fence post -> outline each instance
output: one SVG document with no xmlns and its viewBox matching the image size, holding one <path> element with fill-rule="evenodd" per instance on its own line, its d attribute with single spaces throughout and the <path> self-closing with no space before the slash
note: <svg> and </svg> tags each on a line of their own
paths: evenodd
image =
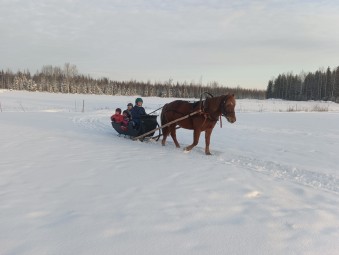
<svg viewBox="0 0 339 255">
<path fill-rule="evenodd" d="M 21 102 L 19 102 L 20 105 L 23 111 L 24 113 L 25 111 L 25 110 Z"/>
<path fill-rule="evenodd" d="M 82 112 L 84 112 L 84 107 L 85 103 L 84 105 L 84 99 L 83 102 Z"/>
</svg>

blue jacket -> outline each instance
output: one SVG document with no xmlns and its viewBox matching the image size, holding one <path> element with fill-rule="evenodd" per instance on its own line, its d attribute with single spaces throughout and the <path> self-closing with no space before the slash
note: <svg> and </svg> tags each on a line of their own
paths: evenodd
<svg viewBox="0 0 339 255">
<path fill-rule="evenodd" d="M 134 106 L 131 111 L 132 120 L 136 120 L 138 121 L 140 120 L 140 116 L 142 115 L 146 115 L 145 109 L 143 107 L 135 106 Z"/>
</svg>

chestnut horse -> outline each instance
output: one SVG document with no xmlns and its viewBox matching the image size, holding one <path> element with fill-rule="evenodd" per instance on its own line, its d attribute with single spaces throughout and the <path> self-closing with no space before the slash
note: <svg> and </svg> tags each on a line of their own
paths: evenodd
<svg viewBox="0 0 339 255">
<path fill-rule="evenodd" d="M 176 137 L 176 126 L 178 126 L 187 129 L 193 130 L 193 143 L 185 148 L 185 151 L 189 151 L 198 144 L 201 132 L 205 131 L 205 155 L 211 155 L 209 147 L 211 134 L 220 116 L 225 116 L 229 123 L 234 123 L 236 120 L 235 111 L 234 111 L 236 103 L 234 94 L 230 95 L 224 95 L 205 99 L 205 100 L 193 103 L 181 100 L 176 100 L 170 103 L 164 105 L 161 115 L 161 125 L 165 125 L 165 124 L 200 110 L 200 112 L 166 127 L 162 128 L 163 136 L 162 143 L 163 147 L 166 143 L 166 137 L 170 134 L 177 148 L 181 148 Z"/>
</svg>

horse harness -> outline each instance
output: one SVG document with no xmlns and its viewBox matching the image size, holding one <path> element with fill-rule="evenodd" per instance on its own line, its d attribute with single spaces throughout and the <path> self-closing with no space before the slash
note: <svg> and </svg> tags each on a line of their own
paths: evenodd
<svg viewBox="0 0 339 255">
<path fill-rule="evenodd" d="M 206 103 L 206 99 L 204 100 L 203 101 L 201 97 L 200 100 L 200 101 L 192 103 L 192 110 L 188 115 L 190 119 L 191 115 L 191 114 L 195 112 L 194 109 L 198 104 L 200 109 L 200 113 L 197 114 L 199 115 L 203 115 L 204 119 L 205 118 L 203 123 L 202 126 L 203 127 L 207 119 L 217 122 L 220 118 L 220 127 L 222 127 L 222 116 L 226 117 L 228 113 L 229 114 L 235 113 L 233 112 L 235 111 L 229 112 L 226 110 L 225 112 L 225 109 L 224 105 L 225 105 L 227 101 L 227 96 L 224 96 L 219 105 L 218 110 L 219 108 L 221 113 L 220 113 L 217 118 L 213 117 L 209 112 L 208 110 L 208 106 Z M 175 110 L 169 110 L 184 115 L 186 114 L 179 112 Z M 213 99 L 213 95 L 212 95 L 208 93 L 209 94 Z"/>
<path fill-rule="evenodd" d="M 201 114 L 203 114 L 205 118 L 208 118 L 213 121 L 218 121 L 218 118 L 213 118 L 209 112 L 208 111 L 208 106 L 206 106 L 206 100 L 202 100 L 204 101 L 201 101 Z M 226 114 L 231 114 L 235 112 L 233 111 L 229 111 L 225 110 L 224 104 L 225 105 L 227 101 L 227 96 L 224 96 L 223 100 L 221 100 L 221 101 L 218 108 L 219 108 L 221 113 L 220 113 L 218 117 L 224 116 L 225 117 L 228 115 Z"/>
</svg>

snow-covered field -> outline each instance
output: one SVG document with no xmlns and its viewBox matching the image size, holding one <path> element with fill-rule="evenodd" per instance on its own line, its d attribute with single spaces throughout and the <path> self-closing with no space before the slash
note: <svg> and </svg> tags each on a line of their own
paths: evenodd
<svg viewBox="0 0 339 255">
<path fill-rule="evenodd" d="M 136 142 L 117 136 L 108 119 L 116 107 L 124 108 L 135 97 L 123 97 L 34 93 L 14 91 L 0 91 L 0 255 L 17 254 L 163 254 L 339 254 L 339 106 L 333 103 L 321 102 L 288 102 L 280 100 L 237 100 L 237 123 L 230 124 L 223 120 L 223 129 L 217 125 L 212 135 L 211 146 L 212 157 L 204 155 L 204 140 L 202 135 L 198 147 L 188 154 L 174 147 L 170 137 L 167 146 L 162 147 L 159 142 Z M 174 99 L 143 98 L 147 113 Z M 181 146 L 192 143 L 192 131 L 180 129 L 176 132 Z M 312 112 L 320 108 L 327 108 L 327 112 Z M 83 99 L 86 107 L 82 113 Z M 293 107 L 299 111 L 288 112 Z"/>
</svg>

